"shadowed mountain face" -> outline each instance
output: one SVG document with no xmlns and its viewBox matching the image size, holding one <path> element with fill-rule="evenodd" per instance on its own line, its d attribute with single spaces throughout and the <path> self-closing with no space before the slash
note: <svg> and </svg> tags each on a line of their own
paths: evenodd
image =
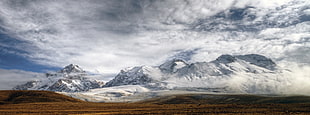
<svg viewBox="0 0 310 115">
<path fill-rule="evenodd" d="M 46 91 L 0 91 L 0 103 L 3 104 L 12 104 L 25 103 L 29 103 L 46 102 L 83 102 L 80 100 L 76 99 L 60 94 L 54 92 Z"/>
</svg>

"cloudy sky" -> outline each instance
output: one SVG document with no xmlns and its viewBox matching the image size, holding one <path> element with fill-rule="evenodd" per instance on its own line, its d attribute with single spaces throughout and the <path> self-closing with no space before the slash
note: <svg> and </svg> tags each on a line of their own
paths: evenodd
<svg viewBox="0 0 310 115">
<path fill-rule="evenodd" d="M 116 73 L 120 70 L 127 67 L 141 65 L 158 65 L 169 59 L 180 58 L 189 62 L 206 61 L 210 61 L 215 59 L 222 54 L 260 54 L 271 58 L 281 65 L 289 63 L 306 66 L 310 65 L 310 4 L 309 0 L 0 0 L 0 69 L 13 69 L 37 72 L 45 72 L 59 69 L 71 63 L 78 64 L 86 70 L 91 72 L 100 73 Z"/>
</svg>

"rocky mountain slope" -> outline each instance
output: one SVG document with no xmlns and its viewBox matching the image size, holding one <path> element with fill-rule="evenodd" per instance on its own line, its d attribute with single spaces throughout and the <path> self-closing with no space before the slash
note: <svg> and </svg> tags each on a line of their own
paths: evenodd
<svg viewBox="0 0 310 115">
<path fill-rule="evenodd" d="M 87 73 L 81 68 L 77 65 L 71 64 L 57 72 L 53 73 L 46 73 L 45 77 L 39 80 L 30 81 L 24 84 L 20 85 L 17 86 L 12 89 L 17 90 L 46 90 L 50 91 L 67 92 L 73 92 L 88 91 L 89 89 L 100 88 L 103 84 L 103 83 L 97 80 L 91 79 L 86 78 Z"/>
</svg>

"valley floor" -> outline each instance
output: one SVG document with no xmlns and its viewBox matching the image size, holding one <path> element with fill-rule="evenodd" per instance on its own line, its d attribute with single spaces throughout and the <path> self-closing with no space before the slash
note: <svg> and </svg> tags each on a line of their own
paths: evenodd
<svg viewBox="0 0 310 115">
<path fill-rule="evenodd" d="M 83 114 L 87 115 L 96 114 L 253 114 L 301 114 L 310 114 L 310 104 L 157 104 L 135 103 L 99 103 L 77 102 L 43 102 L 39 103 L 32 103 L 10 104 L 6 104 L 0 105 L 0 114 L 4 115 L 21 114 L 42 114 L 46 115 L 49 114 L 53 115 L 58 114 Z"/>
</svg>

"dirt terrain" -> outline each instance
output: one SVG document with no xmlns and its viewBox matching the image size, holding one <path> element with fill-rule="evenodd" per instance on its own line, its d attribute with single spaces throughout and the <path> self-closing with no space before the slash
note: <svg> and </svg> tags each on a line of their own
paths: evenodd
<svg viewBox="0 0 310 115">
<path fill-rule="evenodd" d="M 0 114 L 6 115 L 19 114 L 53 114 L 51 115 L 60 114 L 101 114 L 172 114 L 252 114 L 310 114 L 310 97 L 305 96 L 273 97 L 256 96 L 246 95 L 179 95 L 164 97 L 153 98 L 142 102 L 132 103 L 94 103 L 81 101 L 76 99 L 52 92 L 46 91 L 0 91 Z"/>
</svg>

